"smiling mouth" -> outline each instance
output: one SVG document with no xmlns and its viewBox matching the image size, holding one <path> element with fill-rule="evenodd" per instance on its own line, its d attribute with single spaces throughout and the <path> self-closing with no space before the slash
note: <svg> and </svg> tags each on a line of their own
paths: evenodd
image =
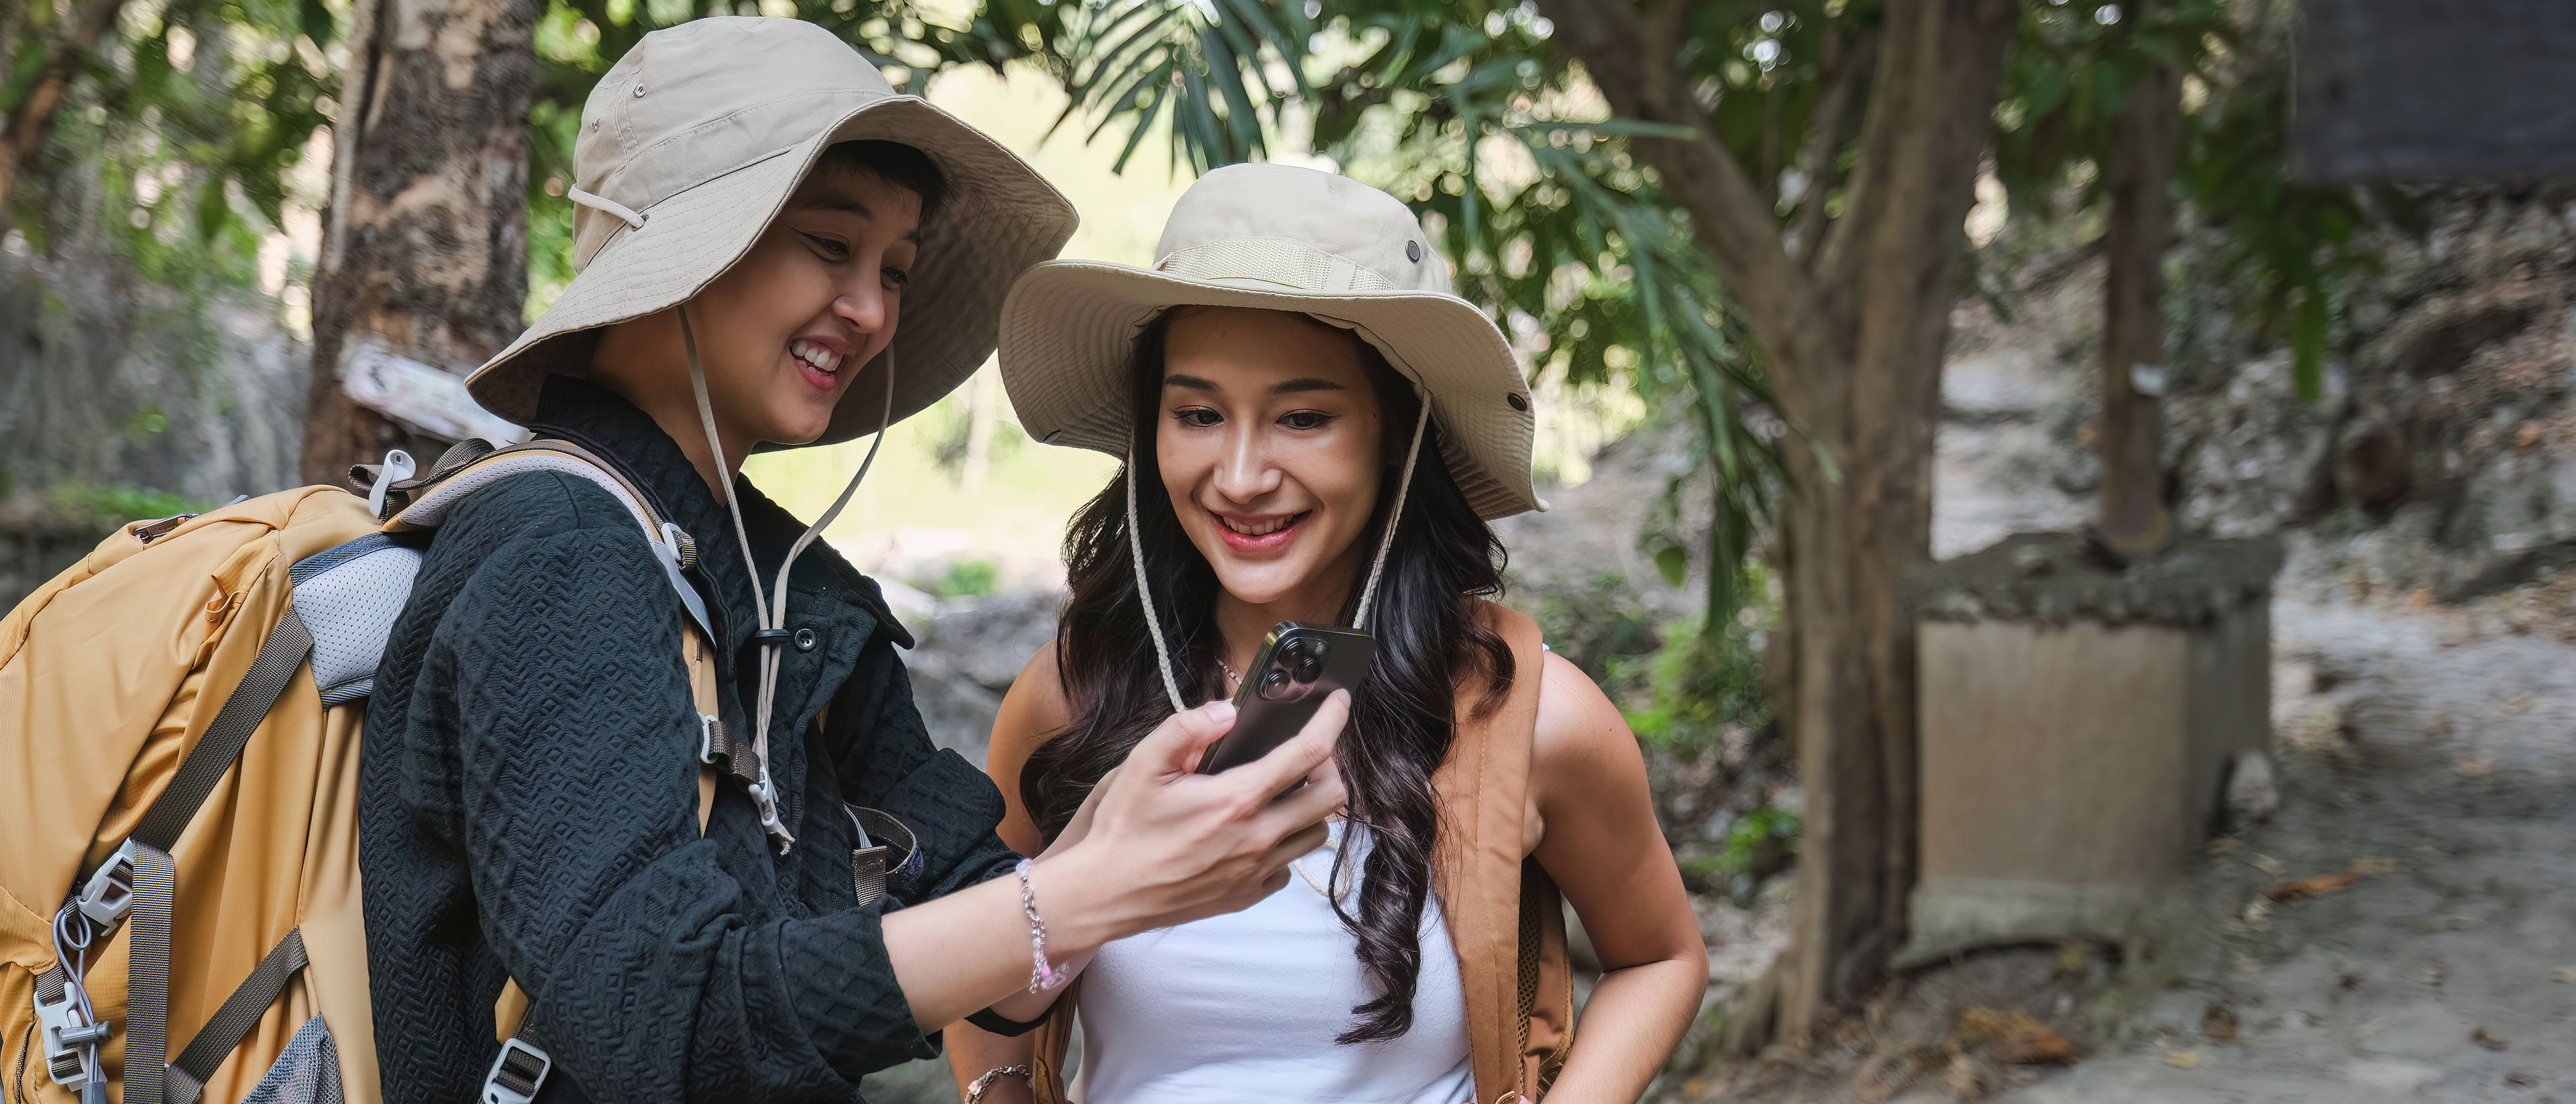
<svg viewBox="0 0 2576 1104">
<path fill-rule="evenodd" d="M 788 349 L 790 356 L 809 369 L 827 377 L 834 375 L 844 359 L 843 355 L 815 342 L 800 338 L 789 342 Z"/>
<path fill-rule="evenodd" d="M 1241 522 L 1221 514 L 1210 513 L 1229 531 L 1241 536 L 1254 537 L 1270 535 L 1297 524 L 1311 511 L 1279 516 L 1252 522 Z"/>
</svg>

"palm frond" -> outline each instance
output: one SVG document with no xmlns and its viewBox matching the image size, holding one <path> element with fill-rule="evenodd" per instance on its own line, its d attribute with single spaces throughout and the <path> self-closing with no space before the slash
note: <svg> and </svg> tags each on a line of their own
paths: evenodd
<svg viewBox="0 0 2576 1104">
<path fill-rule="evenodd" d="M 1573 121 L 1550 118 L 1540 103 L 1580 99 L 1579 77 L 1566 71 L 1520 5 L 1475 0 L 1324 3 L 1312 19 L 1303 4 L 1242 0 L 1094 0 L 1068 22 L 1062 45 L 1071 109 L 1129 129 L 1121 164 L 1154 125 L 1167 125 L 1175 161 L 1199 170 L 1267 155 L 1281 102 L 1296 101 L 1313 118 L 1318 152 L 1414 205 L 1456 266 L 1458 290 L 1519 333 L 1534 375 L 1558 374 L 1569 383 L 1633 386 L 1651 405 L 1684 411 L 1713 500 L 1709 531 L 1691 543 L 1664 525 L 1642 535 L 1649 544 L 1703 543 L 1711 550 L 1708 626 L 1724 626 L 1743 597 L 1744 564 L 1757 535 L 1767 529 L 1781 480 L 1777 406 L 1705 255 L 1624 149 L 1629 137 L 1675 131 L 1625 120 Z M 1309 39 L 1321 27 L 1359 55 L 1328 77 L 1313 71 Z M 1524 165 L 1489 165 L 1479 148 L 1497 139 L 1528 154 Z"/>
</svg>

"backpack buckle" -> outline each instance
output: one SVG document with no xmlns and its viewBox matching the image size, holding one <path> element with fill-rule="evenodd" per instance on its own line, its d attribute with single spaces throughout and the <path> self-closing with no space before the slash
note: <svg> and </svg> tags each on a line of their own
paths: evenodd
<svg viewBox="0 0 2576 1104">
<path fill-rule="evenodd" d="M 38 986 L 32 1000 L 49 1076 L 64 1089 L 78 1094 L 92 1082 L 94 1048 L 112 1035 L 112 1025 L 89 1018 L 78 993 L 71 988 L 80 984 L 75 977 L 54 1001 L 47 1000 L 44 986 Z"/>
<path fill-rule="evenodd" d="M 543 1049 L 515 1037 L 504 1042 L 483 1082 L 480 1099 L 485 1104 L 531 1104 L 551 1069 L 551 1056 Z"/>
<path fill-rule="evenodd" d="M 91 876 L 73 902 L 77 909 L 95 923 L 111 927 L 122 922 L 130 912 L 133 904 L 134 841 L 129 837 Z"/>
<path fill-rule="evenodd" d="M 700 714 L 701 728 L 701 743 L 698 758 L 702 764 L 717 765 L 718 750 L 715 745 L 716 737 L 721 721 L 713 715 Z"/>
<path fill-rule="evenodd" d="M 389 492 L 395 483 L 411 479 L 417 471 L 416 463 L 408 453 L 397 448 L 385 454 L 382 464 L 377 467 L 368 490 L 370 513 L 381 521 L 387 517 L 386 504 Z"/>
</svg>

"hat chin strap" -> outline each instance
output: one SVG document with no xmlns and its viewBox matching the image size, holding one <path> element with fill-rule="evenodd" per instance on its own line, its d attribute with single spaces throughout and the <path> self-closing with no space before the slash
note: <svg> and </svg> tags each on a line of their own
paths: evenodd
<svg viewBox="0 0 2576 1104">
<path fill-rule="evenodd" d="M 1136 585 L 1157 659 L 1157 668 L 1175 713 L 1188 710 L 1180 690 L 1170 652 L 1154 601 L 1138 526 L 1137 461 L 1132 445 L 1126 466 L 1127 495 L 1126 520 Z M 1375 551 L 1351 628 L 1364 630 L 1370 617 L 1383 569 L 1397 531 L 1424 440 L 1431 409 L 1430 396 L 1417 386 L 1421 401 L 1414 432 L 1401 471 L 1389 519 Z"/>
<path fill-rule="evenodd" d="M 887 352 L 886 393 L 880 425 L 858 471 L 828 510 L 809 526 L 792 545 L 777 574 L 774 586 L 764 592 L 712 411 L 712 407 L 686 304 L 678 308 L 694 399 L 703 432 L 721 480 L 718 486 L 741 550 L 754 595 L 761 656 L 753 745 L 761 779 L 750 793 L 766 831 L 777 840 L 782 855 L 793 846 L 794 838 L 785 826 L 778 807 L 777 793 L 769 773 L 769 737 L 788 606 L 788 576 L 797 559 L 841 513 L 866 475 L 891 425 L 895 372 L 891 346 Z"/>
</svg>

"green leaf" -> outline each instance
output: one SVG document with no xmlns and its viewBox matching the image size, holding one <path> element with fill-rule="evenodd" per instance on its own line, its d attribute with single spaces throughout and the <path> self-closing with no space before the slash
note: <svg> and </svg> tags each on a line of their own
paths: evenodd
<svg viewBox="0 0 2576 1104">
<path fill-rule="evenodd" d="M 1586 133 L 1598 136 L 1639 136 L 1689 140 L 1699 137 L 1699 131 L 1689 126 L 1615 118 L 1589 122 L 1568 122 L 1552 121 L 1528 123 L 1511 129 L 1517 133 L 1534 133 L 1537 142 L 1544 144 L 1551 132 Z"/>
<path fill-rule="evenodd" d="M 299 25 L 303 34 L 314 42 L 317 47 L 328 47 L 334 39 L 335 23 L 332 14 L 321 0 L 299 0 Z"/>
<path fill-rule="evenodd" d="M 2293 311 L 2292 327 L 2293 375 L 2297 396 L 2302 403 L 2313 403 L 2321 396 L 2323 359 L 2328 336 L 2328 314 L 2326 298 L 2319 288 L 2303 288 Z"/>
<path fill-rule="evenodd" d="M 235 217 L 225 191 L 226 173 L 218 169 L 207 173 L 199 188 L 195 211 L 197 231 L 201 241 L 212 242 Z"/>
<path fill-rule="evenodd" d="M 1681 587 L 1687 579 L 1689 557 L 1687 548 L 1677 544 L 1666 544 L 1656 550 L 1654 560 L 1661 574 L 1669 586 Z"/>
</svg>

